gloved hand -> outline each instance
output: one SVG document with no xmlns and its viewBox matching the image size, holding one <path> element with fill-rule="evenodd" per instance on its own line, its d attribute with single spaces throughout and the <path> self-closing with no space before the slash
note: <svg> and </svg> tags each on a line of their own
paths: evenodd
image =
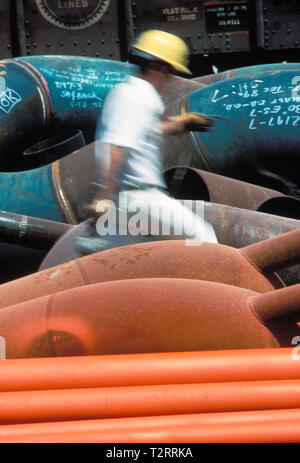
<svg viewBox="0 0 300 463">
<path fill-rule="evenodd" d="M 90 217 L 94 217 L 96 219 L 103 214 L 108 211 L 109 208 L 116 207 L 112 201 L 110 200 L 103 199 L 99 198 L 94 198 L 92 202 L 88 205 L 87 204 L 87 209 L 89 213 Z"/>
<path fill-rule="evenodd" d="M 195 131 L 205 132 L 209 131 L 214 124 L 212 119 L 201 113 L 191 112 L 186 112 L 183 108 L 180 115 L 176 116 L 169 117 L 169 119 L 182 124 L 182 132 Z"/>
</svg>

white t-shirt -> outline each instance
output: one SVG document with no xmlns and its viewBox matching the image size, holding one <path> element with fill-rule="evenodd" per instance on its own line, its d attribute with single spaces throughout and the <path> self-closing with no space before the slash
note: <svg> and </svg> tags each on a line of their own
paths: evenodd
<svg viewBox="0 0 300 463">
<path fill-rule="evenodd" d="M 163 168 L 162 149 L 163 138 L 160 128 L 161 117 L 164 111 L 164 105 L 160 96 L 151 84 L 140 78 L 132 76 L 126 82 L 116 85 L 107 96 L 103 106 L 101 118 L 97 130 L 97 137 L 104 143 L 121 147 L 127 150 L 125 163 L 119 177 L 115 180 L 124 191 L 128 187 L 142 188 L 149 185 L 162 187 L 166 187 L 162 172 Z M 96 156 L 101 156 L 100 152 Z"/>
</svg>

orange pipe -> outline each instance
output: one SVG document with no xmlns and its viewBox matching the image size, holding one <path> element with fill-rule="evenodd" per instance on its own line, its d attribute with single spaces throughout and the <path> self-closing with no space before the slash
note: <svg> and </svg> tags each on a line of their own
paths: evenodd
<svg viewBox="0 0 300 463">
<path fill-rule="evenodd" d="M 221 351 L 185 352 L 90 356 L 66 357 L 36 359 L 13 359 L 0 362 L 0 391 L 11 391 L 57 389 L 67 389 L 118 386 L 213 382 L 293 379 L 300 379 L 300 362 L 293 360 L 293 348 L 249 349 Z"/>
<path fill-rule="evenodd" d="M 55 421 L 137 416 L 149 416 L 169 414 L 181 414 L 205 412 L 215 412 L 289 408 L 300 408 L 300 380 L 281 380 L 277 381 L 265 381 L 171 385 L 137 386 L 126 387 L 56 390 L 11 392 L 0 392 L 0 424 L 33 422 Z"/>
<path fill-rule="evenodd" d="M 101 282 L 137 278 L 177 278 L 194 279 L 218 282 L 246 288 L 262 293 L 285 286 L 275 274 L 264 274 L 260 271 L 244 256 L 237 249 L 224 245 L 212 243 L 203 243 L 199 246 L 186 246 L 185 241 L 175 240 L 173 241 L 160 241 L 126 246 L 105 251 L 68 262 L 1 285 L 0 290 L 0 308 L 8 306 L 75 287 Z"/>
<path fill-rule="evenodd" d="M 293 422 L 287 421 L 278 423 L 276 422 L 264 424 L 264 423 L 245 425 L 235 424 L 224 427 L 224 425 L 212 425 L 171 428 L 164 427 L 151 430 L 135 429 L 137 430 L 97 433 L 83 432 L 75 436 L 71 434 L 62 438 L 60 435 L 34 439 L 32 442 L 51 443 L 154 443 L 300 443 L 300 421 Z M 151 450 L 150 455 L 154 457 L 159 455 L 158 450 Z M 27 440 L 23 442 L 31 442 Z"/>
<path fill-rule="evenodd" d="M 176 430 L 176 428 L 199 426 L 214 426 L 218 425 L 222 426 L 235 425 L 243 426 L 248 425 L 287 422 L 291 425 L 300 421 L 300 409 L 284 409 L 282 410 L 266 410 L 239 412 L 211 413 L 207 413 L 183 415 L 159 416 L 126 418 L 55 422 L 17 424 L 0 426 L 0 443 L 9 442 L 37 442 L 64 441 L 70 440 L 74 442 L 84 434 L 94 435 L 106 433 L 115 433 L 125 431 L 136 431 L 142 429 L 146 431 L 168 428 Z"/>
<path fill-rule="evenodd" d="M 270 330 L 260 322 L 253 312 L 248 300 L 257 293 L 244 289 L 222 284 L 202 281 L 170 278 L 162 279 L 148 279 L 126 280 L 89 285 L 26 302 L 0 310 L 0 336 L 5 337 L 7 358 L 42 357 L 159 352 L 276 347 L 280 346 L 276 338 Z M 295 334 L 290 330 L 287 335 Z"/>
</svg>

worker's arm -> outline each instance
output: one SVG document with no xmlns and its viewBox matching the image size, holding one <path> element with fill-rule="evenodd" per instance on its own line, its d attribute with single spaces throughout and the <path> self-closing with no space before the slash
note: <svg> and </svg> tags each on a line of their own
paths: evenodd
<svg viewBox="0 0 300 463">
<path fill-rule="evenodd" d="M 175 121 L 168 119 L 167 119 L 161 122 L 161 130 L 163 135 L 176 135 L 184 132 L 184 123 L 181 121 Z"/>
<path fill-rule="evenodd" d="M 199 113 L 188 113 L 183 110 L 181 114 L 177 116 L 170 116 L 165 120 L 161 122 L 161 130 L 164 135 L 174 135 L 184 133 L 188 131 L 196 131 L 207 132 L 213 124 L 212 119 L 203 114 Z"/>
</svg>

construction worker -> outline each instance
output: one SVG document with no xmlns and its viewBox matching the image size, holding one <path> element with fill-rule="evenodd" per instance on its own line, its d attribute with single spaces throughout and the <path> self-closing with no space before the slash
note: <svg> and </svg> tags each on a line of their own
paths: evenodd
<svg viewBox="0 0 300 463">
<path fill-rule="evenodd" d="M 171 219 L 170 234 L 179 229 L 183 219 L 190 229 L 188 237 L 184 231 L 182 238 L 186 237 L 190 240 L 218 242 L 212 225 L 186 208 L 168 194 L 163 174 L 163 154 L 162 144 L 164 135 L 174 135 L 193 130 L 207 131 L 212 124 L 212 120 L 199 113 L 185 113 L 162 120 L 164 105 L 160 95 L 165 84 L 173 74 L 191 74 L 187 66 L 189 55 L 188 47 L 183 40 L 172 34 L 157 30 L 149 30 L 139 35 L 132 47 L 131 62 L 138 65 L 140 74 L 129 77 L 127 81 L 116 85 L 109 93 L 104 102 L 95 138 L 100 140 L 96 154 L 96 171 L 103 176 L 98 197 L 104 198 L 108 201 L 94 201 L 92 208 L 96 214 L 106 211 L 114 204 L 119 210 L 130 209 L 130 204 L 139 203 L 143 205 L 141 214 L 153 222 L 162 226 Z M 82 253 L 89 253 L 124 244 L 138 241 L 136 236 L 119 239 L 108 235 L 100 237 L 101 231 L 96 226 L 98 233 L 93 237 L 78 237 L 78 246 Z M 149 229 L 143 231 L 142 235 L 151 235 Z M 162 236 L 156 239 L 166 238 Z"/>
</svg>

